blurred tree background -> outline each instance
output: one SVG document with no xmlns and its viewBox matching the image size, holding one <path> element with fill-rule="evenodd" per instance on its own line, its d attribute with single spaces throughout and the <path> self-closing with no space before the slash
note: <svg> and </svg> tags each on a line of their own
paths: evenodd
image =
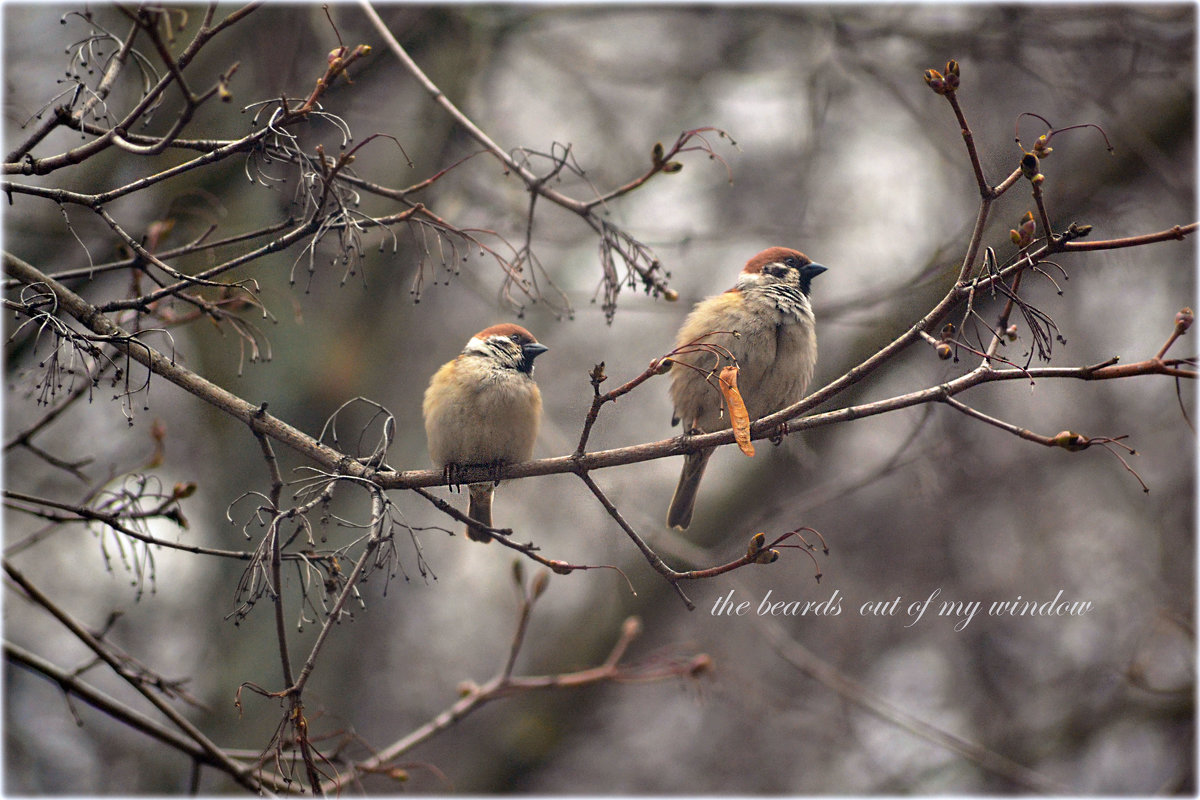
<svg viewBox="0 0 1200 800">
<path fill-rule="evenodd" d="M 629 658 L 650 665 L 704 652 L 714 669 L 694 678 L 527 693 L 490 704 L 404 756 L 408 791 L 548 793 L 1194 793 L 1194 387 L 1162 376 L 1110 381 L 1011 381 L 974 388 L 962 398 L 981 411 L 1043 434 L 1130 435 L 1128 460 L 1150 491 L 1106 451 L 1045 449 L 935 403 L 761 443 L 752 461 L 727 446 L 716 453 L 686 536 L 662 524 L 681 460 L 670 458 L 593 472 L 593 478 L 656 550 L 682 570 L 736 559 L 753 533 L 816 527 L 830 544 L 819 584 L 802 553 L 686 587 L 699 608 L 690 613 L 571 474 L 504 482 L 496 494 L 496 520 L 555 559 L 621 566 L 637 593 L 609 569 L 555 576 L 534 610 L 516 673 L 548 675 L 600 663 L 630 614 L 644 621 Z M 953 57 L 962 64 L 961 100 L 990 182 L 1009 174 L 1044 126 L 1022 112 L 1092 128 L 1061 133 L 1041 168 L 1052 222 L 1094 225 L 1093 239 L 1135 236 L 1195 220 L 1195 6 L 1171 5 L 417 6 L 379 6 L 387 26 L 445 95 L 507 151 L 568 152 L 584 175 L 561 171 L 560 191 L 585 199 L 643 174 L 655 143 L 709 125 L 713 152 L 681 155 L 682 168 L 606 205 L 605 216 L 655 250 L 680 301 L 624 290 L 610 325 L 601 307 L 598 235 L 576 216 L 540 201 L 529 234 L 543 297 L 514 308 L 495 260 L 413 225 L 365 231 L 363 261 L 349 273 L 330 240 L 317 247 L 312 273 L 300 244 L 246 266 L 272 319 L 257 321 L 271 357 L 249 362 L 231 330 L 200 321 L 147 340 L 197 373 L 315 437 L 340 405 L 359 395 L 386 405 L 399 423 L 387 463 L 398 469 L 429 469 L 419 406 L 430 375 L 483 326 L 518 319 L 551 349 L 537 363 L 546 414 L 535 457 L 570 454 L 592 399 L 588 370 L 603 360 L 613 385 L 632 378 L 666 351 L 691 304 L 730 286 L 745 260 L 768 245 L 794 246 L 831 269 L 813 287 L 821 353 L 813 388 L 838 377 L 923 316 L 954 281 L 980 200 L 953 113 L 921 78 Z M 354 734 L 342 747 L 355 759 L 398 739 L 453 703 L 461 681 L 485 681 L 505 660 L 518 618 L 511 552 L 423 526 L 459 527 L 411 492 L 391 493 L 432 574 L 423 577 L 414 543 L 397 537 L 401 572 L 373 574 L 330 639 L 305 693 L 311 735 Z M 266 602 L 234 624 L 242 562 L 154 548 L 152 576 L 130 568 L 144 550 L 119 537 L 14 511 L 4 513 L 6 558 L 80 620 L 163 676 L 183 679 L 199 706 L 178 706 L 209 738 L 231 751 L 261 752 L 278 724 L 281 701 L 236 691 L 242 682 L 280 688 L 274 621 Z M 77 477 L 20 445 L 6 449 L 5 487 L 74 504 L 131 472 L 198 487 L 182 504 L 189 526 L 148 522 L 159 538 L 205 547 L 249 551 L 238 495 L 270 488 L 260 449 L 246 427 L 158 379 L 123 412 L 106 383 L 36 438 L 37 447 L 64 460 L 90 459 Z M 409 187 L 467 158 L 418 196 L 420 203 L 494 247 L 524 243 L 530 195 L 404 72 L 357 4 L 328 9 L 344 44 L 373 47 L 321 100 L 361 140 L 386 133 L 356 152 L 356 174 L 387 187 Z M 77 701 L 10 659 L 4 675 L 6 793 L 170 794 L 189 788 L 190 758 Z M 1194 241 L 1060 256 L 1069 279 L 1027 279 L 1023 292 L 1057 323 L 1056 367 L 1152 357 L 1196 295 Z M 229 101 L 198 110 L 186 138 L 236 139 L 250 131 L 253 102 L 307 95 L 339 40 L 321 6 L 268 4 L 227 30 L 188 67 L 202 88 L 238 61 Z M 287 219 L 297 187 L 285 163 L 262 168 L 290 182 L 265 187 L 241 156 L 117 199 L 106 210 L 138 234 L 169 220 L 164 247 L 190 243 L 215 224 L 223 237 Z M 5 152 L 26 139 L 72 64 L 71 46 L 99 24 L 123 38 L 130 24 L 117 8 L 64 6 L 4 4 Z M 86 209 L 10 193 L 4 220 L 5 251 L 50 273 L 124 258 L 110 230 Z M 659 440 L 677 433 L 661 377 L 603 410 L 590 450 Z M 89 666 L 90 652 L 10 584 L 5 597 L 5 641 L 70 670 Z M 11 182 L 100 192 L 191 158 L 172 151 L 144 159 L 116 147 L 60 175 L 7 177 Z M 837 398 L 838 407 L 937 385 L 968 370 L 920 345 Z M 39 420 L 36 352 L 15 338 L 6 353 L 6 444 Z M 1026 184 L 1001 198 L 983 241 L 1005 258 L 1014 251 L 1007 233 L 1033 205 Z M 991 601 L 1055 598 L 1092 603 L 1081 617 L 987 617 Z M 837 601 L 840 615 L 760 617 L 753 611 L 769 590 L 772 600 Z M 338 152 L 342 136 L 333 122 L 316 116 L 291 128 L 304 151 Z M 129 294 L 127 272 L 71 284 L 93 303 Z M 320 626 L 297 602 L 288 607 L 295 656 L 306 654 Z M 91 666 L 82 678 L 134 706 L 138 697 L 106 668 Z M 965 627 L 932 612 L 942 600 L 984 602 Z M 89 137 L 56 129 L 37 154 L 64 152 Z M 713 605 L 731 592 L 753 608 L 743 617 L 713 616 Z M 364 191 L 363 214 L 387 215 L 403 208 Z M 200 792 L 236 790 L 226 775 L 202 770 Z M 284 478 L 295 481 L 305 460 L 278 446 Z M 896 616 L 860 615 L 862 604 L 900 599 Z M 359 535 L 332 519 L 316 534 L 328 542 Z M 142 87 L 127 79 L 107 102 L 123 109 Z M 179 110 L 169 93 L 155 123 L 159 134 Z M 370 793 L 400 788 L 382 774 L 361 781 Z M 917 623 L 906 612 L 938 590 L 939 598 Z M 203 254 L 175 266 L 188 273 L 206 267 Z M 1031 346 L 1027 335 L 1007 348 L 1016 361 Z M 184 43 L 203 9 L 188 7 Z"/>
</svg>

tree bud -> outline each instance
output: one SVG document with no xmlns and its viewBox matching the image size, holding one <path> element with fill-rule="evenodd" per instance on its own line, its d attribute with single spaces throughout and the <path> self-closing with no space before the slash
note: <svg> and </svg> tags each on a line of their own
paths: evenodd
<svg viewBox="0 0 1200 800">
<path fill-rule="evenodd" d="M 761 551 L 755 558 L 754 562 L 758 564 L 767 564 L 775 562 L 780 556 L 779 551 L 775 549 Z"/>
<path fill-rule="evenodd" d="M 945 79 L 941 73 L 933 69 L 927 69 L 924 74 L 925 81 L 934 92 L 940 95 L 944 95 L 946 91 Z"/>
<path fill-rule="evenodd" d="M 1023 177 L 1032 181 L 1040 172 L 1040 164 L 1037 156 L 1032 153 L 1026 153 L 1021 160 L 1020 165 L 1020 169 Z"/>
<path fill-rule="evenodd" d="M 1087 448 L 1090 443 L 1087 438 L 1079 434 L 1069 431 L 1062 431 L 1053 438 L 1053 444 L 1071 452 L 1077 452 Z"/>
</svg>

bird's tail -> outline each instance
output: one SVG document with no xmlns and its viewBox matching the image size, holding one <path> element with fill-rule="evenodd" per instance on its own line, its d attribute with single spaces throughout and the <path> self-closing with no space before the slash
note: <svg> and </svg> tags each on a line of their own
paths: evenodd
<svg viewBox="0 0 1200 800">
<path fill-rule="evenodd" d="M 667 514 L 667 526 L 682 530 L 687 528 L 691 522 L 699 486 L 709 459 L 713 453 L 712 449 L 686 454 L 681 475 Z"/>
<path fill-rule="evenodd" d="M 469 485 L 469 506 L 468 515 L 474 520 L 489 528 L 493 527 L 492 522 L 492 501 L 494 493 L 494 484 L 490 483 L 477 483 Z M 491 541 L 493 537 L 488 532 L 473 525 L 467 524 L 466 534 L 470 539 L 486 543 Z"/>
</svg>

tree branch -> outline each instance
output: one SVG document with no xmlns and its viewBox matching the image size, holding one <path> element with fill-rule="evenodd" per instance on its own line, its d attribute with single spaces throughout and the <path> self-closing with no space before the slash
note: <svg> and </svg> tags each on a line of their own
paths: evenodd
<svg viewBox="0 0 1200 800">
<path fill-rule="evenodd" d="M 30 583 L 27 578 L 5 558 L 2 565 L 6 573 L 29 598 L 49 612 L 79 640 L 144 697 L 201 748 L 212 759 L 213 763 L 232 777 L 241 785 L 253 792 L 262 792 L 263 786 L 250 775 L 250 770 L 235 763 L 214 743 L 202 732 L 156 694 L 150 691 L 136 675 L 130 675 L 122 664 L 110 654 L 109 650 L 80 624 L 68 615 L 48 597 Z"/>
</svg>

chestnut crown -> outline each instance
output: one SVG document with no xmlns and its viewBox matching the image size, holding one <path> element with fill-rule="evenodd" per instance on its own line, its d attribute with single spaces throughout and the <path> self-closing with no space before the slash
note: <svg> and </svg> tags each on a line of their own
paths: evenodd
<svg viewBox="0 0 1200 800">
<path fill-rule="evenodd" d="M 494 359 L 501 365 L 528 374 L 532 374 L 534 358 L 548 350 L 527 329 L 512 323 L 504 323 L 488 327 L 477 333 L 468 343 L 462 355 L 479 355 Z"/>
<path fill-rule="evenodd" d="M 793 249 L 782 247 L 771 247 L 761 252 L 749 260 L 743 268 L 742 273 L 748 276 L 765 276 L 768 280 L 773 279 L 785 283 L 796 285 L 804 295 L 809 295 L 812 279 L 828 270 L 822 265 L 814 262 L 801 252 Z"/>
</svg>

